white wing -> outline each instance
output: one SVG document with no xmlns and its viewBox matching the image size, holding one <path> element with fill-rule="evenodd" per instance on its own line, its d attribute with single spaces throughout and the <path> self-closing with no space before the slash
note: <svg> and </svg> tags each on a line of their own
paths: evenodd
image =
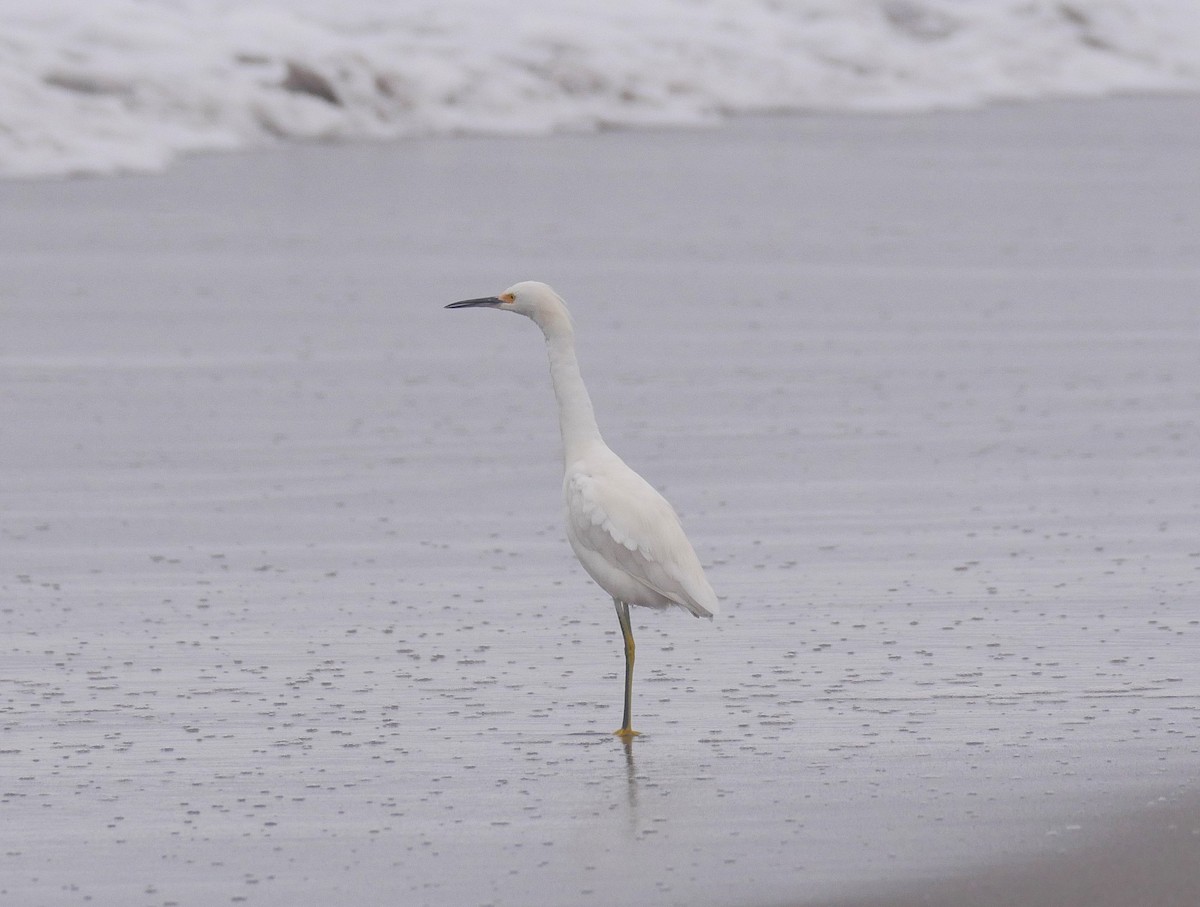
<svg viewBox="0 0 1200 907">
<path fill-rule="evenodd" d="M 698 616 L 710 617 L 717 609 L 717 600 L 671 505 L 648 483 L 609 450 L 607 456 L 595 457 L 571 465 L 564 480 L 569 536 L 585 551 L 577 551 L 585 567 L 603 588 L 630 604 L 661 606 L 675 604 Z M 629 593 L 630 588 L 643 591 L 642 597 Z M 588 551 L 595 557 L 584 557 Z"/>
</svg>

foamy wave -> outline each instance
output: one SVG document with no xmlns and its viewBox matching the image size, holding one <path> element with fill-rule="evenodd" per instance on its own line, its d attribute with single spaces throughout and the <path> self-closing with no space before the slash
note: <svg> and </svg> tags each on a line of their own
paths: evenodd
<svg viewBox="0 0 1200 907">
<path fill-rule="evenodd" d="M 278 141 L 389 138 L 470 133 L 531 134 L 625 126 L 711 123 L 738 113 L 811 110 L 904 111 L 977 106 L 996 100 L 1100 95 L 1116 91 L 1200 91 L 1200 5 L 1193 0 L 719 0 L 469 0 L 452 4 L 403 4 L 388 0 L 346 0 L 336 5 L 310 0 L 0 0 L 0 175 L 26 176 L 158 169 L 183 152 L 252 147 Z"/>
</svg>

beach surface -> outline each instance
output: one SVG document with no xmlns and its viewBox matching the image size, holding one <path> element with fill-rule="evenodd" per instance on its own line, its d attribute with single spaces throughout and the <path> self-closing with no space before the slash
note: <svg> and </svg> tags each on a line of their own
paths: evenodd
<svg viewBox="0 0 1200 907">
<path fill-rule="evenodd" d="M 1170 97 L 1051 103 L 900 117 L 829 115 L 742 119 L 723 129 L 299 148 L 189 159 L 160 175 L 0 184 L 0 730 L 0 902 L 24 905 L 495 905 L 1194 904 L 1200 881 L 1200 423 L 1200 98 Z M 527 322 L 495 312 L 442 310 L 525 279 L 549 281 L 573 307 L 584 371 L 607 442 L 674 502 L 723 605 L 715 621 L 638 611 L 633 745 L 619 742 L 622 647 L 611 604 L 575 563 L 561 530 L 559 439 L 540 335 Z"/>
</svg>

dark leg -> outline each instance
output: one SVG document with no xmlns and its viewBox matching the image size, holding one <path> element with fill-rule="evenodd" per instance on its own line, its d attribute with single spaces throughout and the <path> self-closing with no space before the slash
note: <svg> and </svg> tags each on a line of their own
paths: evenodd
<svg viewBox="0 0 1200 907">
<path fill-rule="evenodd" d="M 623 636 L 626 662 L 623 725 L 615 734 L 627 738 L 639 734 L 631 728 L 631 711 L 632 685 L 635 655 L 635 645 L 630 623 L 628 604 L 614 598 L 615 605 Z"/>
</svg>

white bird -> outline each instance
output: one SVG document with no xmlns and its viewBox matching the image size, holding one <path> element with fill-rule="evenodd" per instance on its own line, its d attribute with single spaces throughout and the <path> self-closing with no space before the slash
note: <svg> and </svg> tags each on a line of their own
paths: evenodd
<svg viewBox="0 0 1200 907">
<path fill-rule="evenodd" d="M 635 649 L 628 606 L 637 605 L 660 609 L 678 605 L 698 617 L 712 618 L 719 604 L 674 510 L 659 492 L 615 454 L 602 439 L 576 357 L 573 324 L 565 302 L 546 284 L 528 280 L 514 285 L 499 295 L 451 303 L 446 308 L 489 307 L 520 313 L 535 322 L 545 335 L 552 383 L 558 405 L 564 462 L 563 486 L 568 540 L 585 571 L 613 598 L 623 636 L 626 662 L 623 724 L 615 734 L 627 739 L 638 734 L 631 728 L 631 700 Z"/>
</svg>

